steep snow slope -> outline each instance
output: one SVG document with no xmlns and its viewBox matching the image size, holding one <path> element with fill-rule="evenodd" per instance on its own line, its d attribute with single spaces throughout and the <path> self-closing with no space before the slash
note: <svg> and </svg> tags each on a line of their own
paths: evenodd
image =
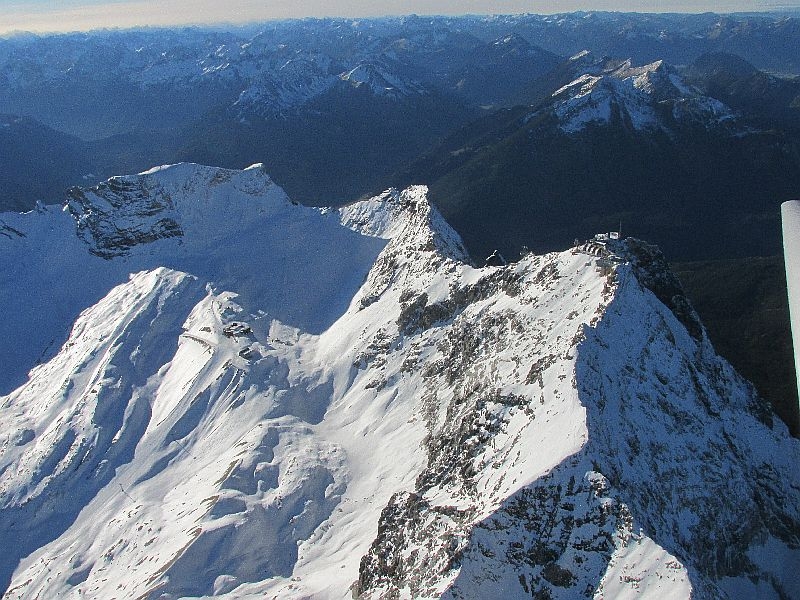
<svg viewBox="0 0 800 600">
<path fill-rule="evenodd" d="M 799 594 L 798 444 L 760 405 L 751 387 L 714 354 L 698 321 L 656 250 L 636 241 L 609 243 L 616 265 L 609 276 L 598 272 L 594 257 L 580 250 L 526 258 L 505 268 L 470 268 L 460 240 L 427 201 L 425 188 L 414 187 L 335 210 L 294 206 L 258 167 L 239 172 L 179 164 L 112 181 L 93 190 L 75 191 L 66 211 L 3 217 L 12 236 L 0 238 L 2 257 L 27 257 L 29 269 L 19 271 L 20 282 L 34 290 L 49 262 L 61 257 L 64 287 L 90 287 L 68 293 L 78 315 L 48 316 L 48 327 L 73 327 L 66 342 L 0 403 L 0 576 L 8 598 L 65 597 L 169 598 L 226 595 L 231 598 L 530 597 L 531 593 L 556 597 L 791 597 Z M 8 293 L 3 312 L 19 311 L 35 331 L 37 313 L 22 311 L 23 297 Z M 34 243 L 59 230 L 61 246 Z"/>
<path fill-rule="evenodd" d="M 384 242 L 357 235 L 330 219 L 320 219 L 318 211 L 292 205 L 282 190 L 274 184 L 258 165 L 241 172 L 184 164 L 129 177 L 116 177 L 92 190 L 74 189 L 65 210 L 44 206 L 40 212 L 0 215 L 3 239 L 0 251 L 5 266 L 0 278 L 0 310 L 9 317 L 0 321 L 0 390 L 5 394 L 22 382 L 29 367 L 52 356 L 62 344 L 80 311 L 98 301 L 112 286 L 126 281 L 129 273 L 165 266 L 199 275 L 237 293 L 284 322 L 319 334 L 345 309 Z M 340 248 L 347 248 L 347 255 L 337 255 Z M 310 290 L 305 284 L 308 280 L 316 283 Z"/>
</svg>

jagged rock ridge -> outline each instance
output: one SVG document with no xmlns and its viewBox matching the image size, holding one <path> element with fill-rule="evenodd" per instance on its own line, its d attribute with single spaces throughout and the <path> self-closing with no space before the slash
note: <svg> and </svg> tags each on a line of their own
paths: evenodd
<svg viewBox="0 0 800 600">
<path fill-rule="evenodd" d="M 800 447 L 731 368 L 715 354 L 700 324 L 656 250 L 637 241 L 606 242 L 614 267 L 600 273 L 595 257 L 578 250 L 527 257 L 507 267 L 472 268 L 458 237 L 427 200 L 424 186 L 395 191 L 336 210 L 295 207 L 259 168 L 239 172 L 180 164 L 74 193 L 68 210 L 3 216 L 4 229 L 21 234 L 0 237 L 0 255 L 43 265 L 68 248 L 63 287 L 83 312 L 51 317 L 51 323 L 72 326 L 66 341 L 0 402 L 0 538 L 3 548 L 0 582 L 9 598 L 41 595 L 132 598 L 223 597 L 611 597 L 750 597 L 759 593 L 788 598 L 797 595 L 800 518 L 797 471 Z M 31 327 L 37 313 L 21 311 L 19 295 L 5 295 L 2 307 Z M 93 294 L 69 291 L 86 268 L 96 269 Z M 41 285 L 42 272 L 19 271 L 22 288 Z M 71 246 L 39 246 L 45 229 Z M 172 219 L 181 235 L 160 235 L 163 219 Z"/>
</svg>

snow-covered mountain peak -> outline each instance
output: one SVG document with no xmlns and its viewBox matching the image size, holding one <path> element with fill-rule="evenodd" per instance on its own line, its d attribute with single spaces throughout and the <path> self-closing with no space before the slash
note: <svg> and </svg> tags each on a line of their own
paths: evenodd
<svg viewBox="0 0 800 600">
<path fill-rule="evenodd" d="M 303 217 L 320 218 L 331 210 L 304 207 L 290 201 L 285 192 L 270 179 L 263 164 L 255 164 L 243 170 L 224 169 L 187 163 L 155 167 L 137 175 L 114 177 L 92 188 L 71 188 L 65 209 L 75 220 L 79 236 L 87 242 L 92 253 L 105 258 L 129 255 L 133 248 L 169 238 L 179 238 L 180 251 L 184 253 L 213 252 L 221 241 L 238 239 L 251 230 L 269 225 L 271 221 Z M 434 252 L 455 260 L 466 260 L 467 254 L 458 236 L 427 199 L 427 187 L 419 185 L 402 190 L 391 189 L 374 198 L 355 202 L 338 210 L 341 225 L 361 235 L 395 241 L 397 245 Z"/>
<path fill-rule="evenodd" d="M 797 470 L 800 447 L 761 405 L 752 388 L 716 355 L 657 250 L 640 242 L 602 236 L 563 252 L 527 257 L 512 265 L 477 269 L 464 262 L 460 242 L 418 185 L 334 210 L 292 205 L 258 167 L 240 173 L 181 164 L 113 181 L 80 206 L 82 216 L 106 207 L 110 224 L 173 218 L 182 235 L 131 245 L 126 254 L 100 258 L 75 236 L 73 213 L 53 211 L 3 216 L 0 256 L 15 287 L 0 287 L 0 309 L 16 318 L 0 321 L 3 356 L 49 340 L 28 376 L 0 402 L 0 584 L 10 597 L 226 598 L 543 597 L 570 599 L 586 593 L 617 598 L 796 596 L 800 509 Z M 229 234 L 192 247 L 189 228 L 204 220 Z M 139 208 L 123 217 L 111 210 L 129 200 Z M 48 306 L 44 294 L 56 281 L 58 294 Z"/>
<path fill-rule="evenodd" d="M 591 123 L 598 124 L 608 123 L 617 119 L 633 129 L 671 129 L 675 123 L 690 123 L 706 127 L 714 127 L 734 117 L 733 111 L 717 100 L 703 95 L 699 91 L 684 83 L 678 74 L 660 60 L 641 66 L 635 66 L 629 61 L 594 60 L 590 55 L 578 54 L 573 62 L 581 73 L 576 78 L 553 93 L 553 108 L 563 130 L 567 132 L 580 131 Z"/>
<path fill-rule="evenodd" d="M 127 254 L 132 247 L 171 237 L 185 237 L 188 244 L 210 244 L 219 238 L 232 236 L 237 229 L 247 227 L 267 213 L 285 207 L 289 201 L 282 189 L 274 184 L 260 164 L 238 171 L 185 163 L 157 167 L 136 175 L 114 177 L 92 188 L 71 188 L 66 207 L 78 225 L 79 234 L 89 245 L 93 253 L 106 258 Z"/>
<path fill-rule="evenodd" d="M 395 189 L 391 189 L 372 199 L 358 202 L 339 209 L 340 218 L 343 224 L 366 235 L 387 239 L 388 243 L 377 260 L 360 292 L 360 304 L 364 307 L 373 303 L 383 295 L 391 286 L 416 288 L 423 287 L 430 281 L 431 268 L 435 269 L 444 264 L 465 264 L 469 262 L 469 256 L 458 234 L 454 231 L 428 199 L 426 186 L 419 185 L 409 187 L 401 192 Z"/>
<path fill-rule="evenodd" d="M 614 77 L 621 80 L 631 79 L 635 88 L 649 94 L 654 94 L 671 95 L 671 93 L 663 90 L 658 86 L 672 85 L 668 76 L 667 69 L 662 60 L 655 61 L 649 64 L 636 67 L 631 65 L 630 58 L 609 72 Z"/>
<path fill-rule="evenodd" d="M 468 262 L 467 253 L 458 235 L 429 201 L 427 185 L 415 185 L 400 191 L 393 188 L 374 198 L 356 202 L 339 209 L 343 224 L 362 233 L 396 241 L 396 243 L 428 251 L 435 251 L 443 256 L 464 262 Z"/>
</svg>

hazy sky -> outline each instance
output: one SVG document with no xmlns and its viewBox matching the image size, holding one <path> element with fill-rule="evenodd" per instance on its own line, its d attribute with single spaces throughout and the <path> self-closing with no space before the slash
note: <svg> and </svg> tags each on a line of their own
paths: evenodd
<svg viewBox="0 0 800 600">
<path fill-rule="evenodd" d="M 66 31 L 110 27 L 154 26 L 183 24 L 234 23 L 273 19 L 315 16 L 346 16 L 351 17 L 408 14 L 426 14 L 549 13 L 582 10 L 608 10 L 650 12 L 728 12 L 800 7 L 800 0 L 557 0 L 524 1 L 520 0 L 410 0 L 145 0 L 0 0 L 0 33 L 17 30 L 34 31 Z"/>
</svg>

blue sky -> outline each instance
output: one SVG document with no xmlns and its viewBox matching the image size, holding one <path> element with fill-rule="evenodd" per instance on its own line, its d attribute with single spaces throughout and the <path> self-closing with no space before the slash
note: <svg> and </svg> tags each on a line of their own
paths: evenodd
<svg viewBox="0 0 800 600">
<path fill-rule="evenodd" d="M 38 31 L 66 31 L 110 27 L 154 26 L 230 22 L 242 22 L 311 16 L 347 16 L 351 17 L 406 14 L 517 13 L 521 12 L 542 13 L 567 12 L 578 10 L 607 10 L 653 12 L 728 12 L 800 7 L 800 0 L 542 0 L 535 1 L 511 0 L 232 0 L 225 2 L 218 0 L 0 0 L 0 33 L 17 30 Z"/>
</svg>

